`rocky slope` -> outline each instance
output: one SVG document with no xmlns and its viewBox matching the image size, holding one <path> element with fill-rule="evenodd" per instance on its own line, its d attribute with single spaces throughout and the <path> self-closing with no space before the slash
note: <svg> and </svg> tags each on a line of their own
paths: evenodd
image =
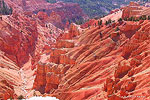
<svg viewBox="0 0 150 100">
<path fill-rule="evenodd" d="M 140 100 L 142 99 L 149 100 L 149 81 L 148 79 L 150 70 L 149 69 L 149 27 L 150 23 L 149 19 L 144 21 L 134 22 L 128 21 L 120 22 L 122 23 L 117 22 L 107 26 L 103 25 L 101 27 L 97 26 L 91 26 L 90 29 L 87 29 L 80 33 L 79 34 L 77 30 L 72 33 L 78 33 L 71 36 L 72 32 L 63 35 L 63 36 L 59 37 L 55 45 L 50 54 L 49 62 L 45 63 L 39 62 L 37 69 L 35 82 L 34 84 L 34 88 L 50 96 L 54 96 L 62 100 L 123 100 Z M 71 34 L 69 38 L 65 38 L 65 35 L 69 36 L 67 35 Z M 118 26 L 120 30 L 116 31 L 116 29 Z"/>
<path fill-rule="evenodd" d="M 128 4 L 129 4 L 130 1 L 139 1 L 137 0 L 98 0 L 100 1 L 96 0 L 58 0 L 60 1 L 69 2 L 78 3 L 80 6 L 89 17 L 94 18 L 98 16 L 99 16 L 103 17 L 102 16 L 107 14 L 112 10 L 116 9 L 117 8 L 121 8 L 119 7 L 126 6 Z M 48 0 L 51 1 L 59 1 L 57 0 Z"/>
<path fill-rule="evenodd" d="M 0 20 L 0 90 L 0 99 L 5 100 L 11 98 L 17 98 L 20 94 L 27 98 L 34 96 L 53 96 L 58 98 L 61 100 L 139 100 L 143 99 L 148 100 L 150 99 L 149 76 L 150 69 L 149 68 L 149 45 L 149 36 L 150 20 L 130 21 L 119 21 L 106 25 L 103 24 L 99 26 L 96 24 L 98 20 L 90 20 L 89 23 L 91 23 L 89 27 L 85 25 L 83 30 L 80 26 L 73 24 L 70 25 L 68 32 L 64 32 L 60 29 L 51 24 L 50 21 L 54 21 L 56 17 L 49 18 L 45 12 L 39 12 L 36 16 L 31 16 L 23 13 L 19 13 L 13 12 L 13 14 L 6 16 L 4 14 Z M 103 22 L 111 18 L 114 20 L 118 20 L 122 15 L 122 11 L 120 9 L 119 11 L 111 14 L 101 19 Z M 53 12 L 52 16 L 57 14 Z M 58 15 L 56 19 L 60 19 Z M 68 24 L 64 25 L 68 27 Z"/>
<path fill-rule="evenodd" d="M 56 25 L 56 26 L 60 28 L 64 28 L 63 26 L 69 19 L 70 21 L 74 22 L 78 20 L 83 20 L 88 18 L 88 17 L 82 10 L 79 5 L 80 4 L 74 3 L 67 3 L 59 2 L 52 4 L 45 1 L 47 0 L 12 0 L 14 1 L 10 0 L 5 0 L 5 2 L 11 6 L 15 11 L 19 13 L 23 11 L 24 13 L 28 15 L 31 14 L 31 16 L 35 14 L 37 14 L 42 11 L 46 13 L 49 17 L 50 15 L 51 22 Z M 60 17 L 58 21 L 54 23 L 54 17 L 58 18 L 57 17 L 59 16 Z M 55 11 L 55 15 L 54 13 Z M 63 22 L 63 25 L 62 24 Z M 60 24 L 62 25 L 59 25 Z"/>
<path fill-rule="evenodd" d="M 63 31 L 56 27 L 50 23 L 45 24 L 41 22 L 38 18 L 34 17 L 27 17 L 27 16 L 20 13 L 15 13 L 15 12 L 11 15 L 2 15 L 2 19 L 0 21 L 0 78 L 1 84 L 0 86 L 2 91 L 0 93 L 1 93 L 0 98 L 5 100 L 11 97 L 12 97 L 16 98 L 17 96 L 22 95 L 27 96 L 29 91 L 31 91 L 35 76 L 34 75 L 36 62 L 37 62 L 42 58 L 40 54 L 42 52 L 47 52 L 45 51 L 51 47 L 53 42 L 54 44 L 57 38 Z M 47 24 L 50 27 L 46 27 Z"/>
</svg>

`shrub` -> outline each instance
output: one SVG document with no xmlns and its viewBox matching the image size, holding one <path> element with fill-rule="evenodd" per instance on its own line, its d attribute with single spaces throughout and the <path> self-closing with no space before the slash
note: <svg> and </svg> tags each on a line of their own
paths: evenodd
<svg viewBox="0 0 150 100">
<path fill-rule="evenodd" d="M 112 21 L 110 18 L 108 21 L 108 23 L 109 25 Z"/>
<path fill-rule="evenodd" d="M 8 99 L 13 100 L 13 98 L 11 97 Z"/>
<path fill-rule="evenodd" d="M 113 22 L 112 21 L 110 18 L 109 20 L 105 22 L 105 25 L 107 25 Z"/>
<path fill-rule="evenodd" d="M 21 95 L 16 99 L 20 100 L 24 99 L 23 95 Z"/>
<path fill-rule="evenodd" d="M 119 31 L 120 30 L 118 26 L 115 31 Z"/>
<path fill-rule="evenodd" d="M 131 17 L 127 20 L 130 21 L 134 21 L 136 19 L 133 17 Z"/>
<path fill-rule="evenodd" d="M 98 21 L 98 24 L 99 26 L 102 25 L 102 20 Z"/>
<path fill-rule="evenodd" d="M 142 15 L 142 17 L 141 15 L 139 19 L 142 20 L 146 20 L 147 19 L 146 15 Z"/>
<path fill-rule="evenodd" d="M 148 20 L 150 20 L 150 16 L 148 16 Z"/>
<path fill-rule="evenodd" d="M 120 22 L 122 21 L 122 18 L 121 18 L 117 21 Z"/>
<path fill-rule="evenodd" d="M 106 20 L 105 25 L 108 25 L 108 21 L 107 22 Z"/>
<path fill-rule="evenodd" d="M 143 20 L 146 20 L 147 19 L 146 15 L 141 16 L 143 17 Z"/>
<path fill-rule="evenodd" d="M 139 18 L 136 18 L 135 21 L 139 21 Z"/>
<path fill-rule="evenodd" d="M 124 20 L 127 21 L 128 20 L 125 16 Z"/>
</svg>

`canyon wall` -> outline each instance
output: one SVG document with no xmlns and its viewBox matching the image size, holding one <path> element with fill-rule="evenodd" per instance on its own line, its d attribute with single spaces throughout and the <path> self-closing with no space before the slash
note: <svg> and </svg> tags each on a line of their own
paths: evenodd
<svg viewBox="0 0 150 100">
<path fill-rule="evenodd" d="M 128 99 L 133 100 L 137 100 L 138 98 L 148 100 L 149 98 L 149 79 L 148 81 L 149 73 L 149 29 L 150 23 L 149 19 L 144 21 L 134 22 L 129 22 L 125 21 L 121 23 L 117 22 L 111 25 L 105 26 L 106 25 L 98 26 L 92 26 L 86 29 L 82 32 L 75 36 L 68 39 L 64 38 L 63 39 L 63 34 L 56 42 L 55 46 L 50 54 L 49 62 L 45 64 L 39 63 L 36 75 L 36 79 L 34 84 L 34 88 L 40 91 L 41 85 L 45 94 L 44 95 L 50 96 L 54 96 L 62 100 L 82 100 L 86 99 L 87 100 L 91 99 L 98 100 L 106 100 L 104 99 L 113 100 L 126 100 L 125 96 L 129 96 Z M 66 68 L 66 70 L 62 73 L 59 69 L 61 65 L 62 70 Z M 116 29 L 118 26 L 120 30 L 116 31 Z M 73 33 L 66 33 L 64 35 L 68 34 L 68 35 Z M 47 69 L 48 66 L 52 66 L 50 68 Z M 53 66 L 55 66 L 55 70 L 53 70 Z"/>
</svg>

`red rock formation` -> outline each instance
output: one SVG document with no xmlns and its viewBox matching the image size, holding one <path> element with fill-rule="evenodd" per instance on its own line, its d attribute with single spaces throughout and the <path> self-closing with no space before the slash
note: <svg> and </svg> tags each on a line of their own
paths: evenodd
<svg viewBox="0 0 150 100">
<path fill-rule="evenodd" d="M 137 17 L 137 18 L 143 15 L 150 15 L 149 11 L 148 13 L 149 9 L 150 8 L 143 6 L 139 6 L 141 5 L 136 2 L 130 2 L 129 6 L 123 7 L 122 9 L 123 11 L 122 18 L 128 18 L 133 17 Z"/>
<path fill-rule="evenodd" d="M 42 62 L 45 55 L 43 57 L 42 53 L 46 52 L 46 45 L 48 44 L 49 48 L 53 46 L 50 46 L 62 32 L 60 29 L 55 27 L 54 25 L 50 24 L 51 28 L 52 28 L 53 34 L 46 34 L 49 33 L 49 29 L 44 25 L 44 28 L 41 24 L 41 21 L 35 18 L 36 16 L 30 17 L 32 16 L 27 16 L 22 13 L 15 13 L 15 12 L 11 15 L 6 16 L 2 15 L 2 19 L 0 22 L 0 76 L 1 80 L 7 81 L 8 83 L 14 87 L 14 89 L 8 89 L 7 91 L 7 87 L 1 85 L 3 85 L 4 84 L 0 84 L 1 89 L 5 91 L 4 92 L 0 92 L 1 98 L 7 97 L 8 99 L 12 94 L 17 94 L 13 97 L 16 98 L 20 95 L 27 96 L 29 92 L 31 92 L 32 87 L 34 78 L 33 75 L 35 74 L 34 72 L 36 68 L 38 60 L 42 60 Z M 39 83 L 37 84 L 41 84 L 43 83 Z M 49 53 L 48 50 L 47 53 Z M 6 100 L 6 99 L 7 98 L 3 99 Z"/>
<path fill-rule="evenodd" d="M 76 25 L 72 23 L 69 28 L 69 32 L 64 34 L 57 39 L 57 40 L 62 39 L 72 39 L 74 37 L 78 36 L 80 33 L 77 25 Z"/>
<path fill-rule="evenodd" d="M 125 65 L 123 66 L 118 66 L 118 67 L 115 72 L 114 76 L 116 77 L 114 78 L 121 78 L 126 75 L 131 68 L 130 66 Z"/>
<path fill-rule="evenodd" d="M 90 19 L 89 21 L 81 25 L 81 28 L 87 28 L 95 24 L 96 22 L 97 24 L 97 20 L 93 19 Z"/>
<path fill-rule="evenodd" d="M 148 44 L 149 38 L 148 40 L 149 35 L 144 33 L 139 30 L 145 31 L 147 29 L 142 27 L 150 22 L 145 22 L 141 24 L 129 22 L 124 22 L 121 24 L 117 24 L 117 23 L 113 25 L 108 27 L 104 26 L 100 27 L 92 27 L 88 29 L 76 37 L 72 37 L 70 41 L 69 38 L 64 38 L 65 34 L 59 38 L 56 42 L 56 51 L 52 51 L 50 58 L 55 60 L 50 60 L 50 62 L 54 63 L 58 66 L 63 64 L 64 67 L 69 63 L 63 63 L 70 58 L 76 62 L 73 64 L 69 64 L 69 68 L 60 78 L 58 74 L 57 78 L 54 73 L 50 73 L 50 75 L 47 79 L 47 84 L 56 84 L 54 85 L 46 85 L 46 89 L 47 94 L 50 90 L 50 96 L 55 96 L 61 100 L 78 100 L 89 99 L 93 98 L 95 100 L 101 100 L 105 99 L 112 100 L 125 100 L 123 96 L 142 95 L 142 93 L 146 93 L 145 90 L 148 90 L 148 81 L 144 80 L 144 78 L 149 76 L 145 74 L 149 72 L 148 66 L 149 66 L 148 58 L 149 60 L 149 53 L 146 53 L 149 48 Z M 115 26 L 120 28 L 119 34 L 120 38 L 116 41 L 114 41 L 115 33 Z M 65 44 L 68 42 L 76 43 L 76 45 L 68 47 L 62 44 L 64 41 L 68 41 Z M 132 34 L 129 38 L 126 32 L 131 32 Z M 58 50 L 57 49 L 62 49 L 62 48 L 67 51 L 63 52 Z M 49 79 L 49 77 L 57 79 L 55 81 L 52 79 Z M 101 32 L 102 36 L 101 39 L 99 33 Z M 52 83 L 48 82 L 48 80 L 51 80 Z M 113 37 L 109 37 L 111 33 Z M 71 32 L 66 34 L 71 35 Z M 64 59 L 60 61 L 61 57 Z M 56 63 L 55 61 L 56 58 Z M 147 95 L 149 94 L 144 94 Z"/>
<path fill-rule="evenodd" d="M 62 100 L 87 100 L 91 99 L 96 100 L 102 100 L 106 99 L 111 100 L 125 100 L 124 96 L 135 96 L 134 98 L 127 98 L 132 100 L 136 100 L 138 95 L 142 96 L 143 94 L 145 97 L 141 99 L 149 99 L 149 74 L 150 70 L 149 68 L 150 64 L 149 59 L 150 59 L 149 54 L 150 54 L 149 49 L 150 45 L 149 36 L 149 29 L 150 21 L 130 22 L 125 21 L 121 23 L 117 23 L 107 26 L 100 26 L 91 27 L 87 29 L 80 33 L 80 29 L 76 26 L 71 26 L 69 32 L 59 36 L 61 31 L 57 33 L 52 34 L 48 34 L 49 30 L 40 20 L 36 21 L 36 19 L 19 15 L 13 14 L 13 16 L 8 17 L 4 18 L 4 20 L 0 22 L 1 33 L 0 37 L 0 45 L 1 43 L 0 52 L 0 76 L 2 80 L 6 80 L 9 85 L 5 84 L 0 84 L 1 87 L 4 92 L 1 92 L 0 97 L 4 98 L 13 95 L 18 91 L 24 93 L 24 92 L 16 90 L 21 85 L 26 83 L 21 82 L 22 75 L 17 74 L 21 66 L 23 69 L 21 70 L 27 70 L 26 75 L 31 74 L 31 79 L 28 79 L 29 84 L 22 86 L 31 86 L 31 83 L 29 81 L 33 80 L 32 75 L 36 75 L 34 82 L 33 87 L 36 91 L 40 91 L 42 94 L 46 93 L 50 96 L 54 96 Z M 120 28 L 119 34 L 119 38 L 115 40 L 117 36 L 115 30 L 116 26 Z M 29 90 L 26 92 L 30 92 L 31 88 L 29 87 L 23 90 Z M 32 67 L 32 73 L 29 72 Z M 15 23 L 12 26 L 11 22 Z M 23 65 L 28 66 L 24 68 Z M 7 25 L 7 28 L 3 27 Z M 10 19 L 13 20 L 9 22 Z M 35 69 L 37 71 L 34 73 Z M 13 87 L 15 88 L 13 91 Z"/>
<path fill-rule="evenodd" d="M 14 87 L 9 84 L 6 80 L 1 80 L 0 83 L 0 90 L 1 88 L 0 93 L 0 99 L 5 100 L 12 98 L 16 97 L 15 96 L 14 89 Z"/>
<path fill-rule="evenodd" d="M 49 16 L 50 14 L 49 21 L 49 22 L 53 23 L 56 26 L 60 28 L 64 28 L 64 25 L 65 23 L 68 19 L 71 20 L 79 18 L 87 19 L 88 17 L 82 10 L 79 5 L 80 4 L 74 3 L 67 3 L 59 2 L 52 4 L 47 2 L 43 0 L 27 0 L 29 1 L 23 0 L 19 0 L 21 1 L 15 0 L 5 0 L 7 4 L 8 4 L 13 7 L 14 10 L 19 13 L 21 12 L 25 12 L 24 14 L 27 14 L 28 17 L 29 15 L 29 13 L 26 12 L 33 12 L 32 13 L 32 15 L 30 14 L 30 16 L 34 15 L 33 13 L 35 13 L 39 15 L 37 16 L 41 18 L 39 19 L 43 19 L 42 16 L 44 17 L 45 16 L 46 18 L 48 14 Z M 44 11 L 47 15 L 43 13 L 43 12 L 40 11 Z M 48 22 L 47 20 L 46 22 Z M 55 20 L 56 19 L 58 20 Z"/>
<path fill-rule="evenodd" d="M 41 11 L 37 13 L 37 17 L 41 20 L 47 20 L 48 18 L 48 17 L 47 13 Z"/>
<path fill-rule="evenodd" d="M 133 83 L 128 83 L 128 87 L 127 85 L 126 90 L 127 91 L 131 92 L 131 91 L 135 90 L 135 88 L 137 84 L 132 82 Z"/>
<path fill-rule="evenodd" d="M 36 90 L 40 91 L 42 93 L 49 93 L 58 88 L 58 86 L 64 73 L 68 70 L 69 66 L 60 65 L 52 64 L 45 64 L 39 63 L 37 67 L 36 77 L 33 88 Z"/>
</svg>

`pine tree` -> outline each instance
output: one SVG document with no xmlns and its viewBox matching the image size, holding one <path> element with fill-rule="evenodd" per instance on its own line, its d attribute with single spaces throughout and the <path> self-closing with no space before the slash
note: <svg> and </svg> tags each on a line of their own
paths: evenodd
<svg viewBox="0 0 150 100">
<path fill-rule="evenodd" d="M 108 21 L 107 22 L 106 20 L 105 25 L 108 25 Z"/>
<path fill-rule="evenodd" d="M 102 24 L 102 20 L 101 20 L 99 22 L 98 20 L 99 29 Z"/>
<path fill-rule="evenodd" d="M 100 25 L 102 25 L 102 20 L 100 20 Z"/>
<path fill-rule="evenodd" d="M 122 18 L 119 18 L 118 22 L 122 22 Z"/>
<path fill-rule="evenodd" d="M 150 20 L 150 16 L 148 16 L 148 20 Z"/>
<path fill-rule="evenodd" d="M 109 25 L 112 21 L 110 18 L 108 21 L 108 23 Z"/>
<path fill-rule="evenodd" d="M 118 26 L 115 31 L 119 31 L 120 30 Z"/>
</svg>

